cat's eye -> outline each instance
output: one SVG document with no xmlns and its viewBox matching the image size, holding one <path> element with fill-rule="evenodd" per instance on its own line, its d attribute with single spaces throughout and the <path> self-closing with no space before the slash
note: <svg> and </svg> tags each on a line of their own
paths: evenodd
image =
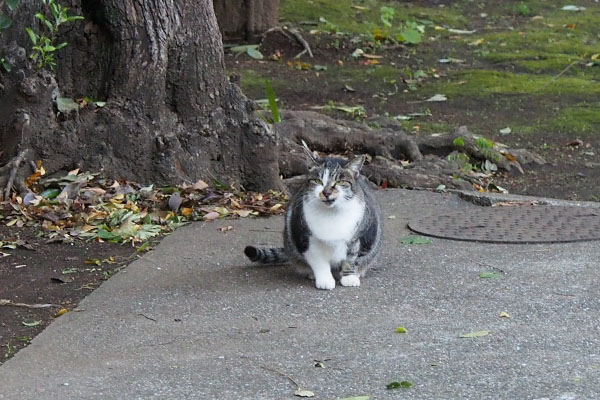
<svg viewBox="0 0 600 400">
<path fill-rule="evenodd" d="M 345 187 L 350 186 L 350 182 L 343 180 L 338 180 L 337 182 L 336 180 L 336 185 Z"/>
<path fill-rule="evenodd" d="M 321 179 L 317 178 L 316 179 L 312 179 L 311 182 L 312 182 L 319 185 L 323 185 L 323 183 Z"/>
</svg>

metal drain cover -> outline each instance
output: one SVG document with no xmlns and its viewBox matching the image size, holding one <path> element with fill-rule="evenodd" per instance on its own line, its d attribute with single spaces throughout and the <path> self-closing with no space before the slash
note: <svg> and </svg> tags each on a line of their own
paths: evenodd
<svg viewBox="0 0 600 400">
<path fill-rule="evenodd" d="M 600 240 L 600 209 L 592 208 L 528 205 L 521 206 L 483 207 L 462 212 L 447 214 L 434 215 L 409 222 L 408 227 L 415 232 L 430 236 L 449 239 L 493 243 L 553 243 Z"/>
</svg>

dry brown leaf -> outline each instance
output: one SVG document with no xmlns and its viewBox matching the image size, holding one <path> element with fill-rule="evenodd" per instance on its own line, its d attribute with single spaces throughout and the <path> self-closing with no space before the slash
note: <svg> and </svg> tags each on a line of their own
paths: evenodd
<svg viewBox="0 0 600 400">
<path fill-rule="evenodd" d="M 234 213 L 240 216 L 240 217 L 244 217 L 244 218 L 249 216 L 252 212 L 251 210 L 234 210 Z"/>
</svg>

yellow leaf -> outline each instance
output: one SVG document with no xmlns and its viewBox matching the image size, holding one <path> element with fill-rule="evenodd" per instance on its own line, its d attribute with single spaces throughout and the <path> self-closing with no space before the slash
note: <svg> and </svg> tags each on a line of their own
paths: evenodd
<svg viewBox="0 0 600 400">
<path fill-rule="evenodd" d="M 503 311 L 500 313 L 500 317 L 503 318 L 510 318 L 510 316 L 507 312 Z"/>
<path fill-rule="evenodd" d="M 16 224 L 18 220 L 19 219 L 14 219 L 10 221 L 5 225 L 8 226 L 12 226 Z"/>
<path fill-rule="evenodd" d="M 598 53 L 594 54 L 591 57 L 592 60 L 596 60 L 600 58 L 600 54 Z"/>
<path fill-rule="evenodd" d="M 68 175 L 77 175 L 79 172 L 79 168 L 72 170 L 68 172 Z"/>
<path fill-rule="evenodd" d="M 63 308 L 59 310 L 54 316 L 54 317 L 58 317 L 68 312 L 69 311 L 65 308 Z"/>
<path fill-rule="evenodd" d="M 275 211 L 282 207 L 282 204 L 278 203 L 273 206 L 271 207 L 270 208 L 271 211 Z"/>
<path fill-rule="evenodd" d="M 516 161 L 516 157 L 509 153 L 504 153 L 503 155 L 510 161 Z"/>
<path fill-rule="evenodd" d="M 186 217 L 190 217 L 193 211 L 193 209 L 189 207 L 185 207 L 181 209 L 181 214 Z"/>
</svg>

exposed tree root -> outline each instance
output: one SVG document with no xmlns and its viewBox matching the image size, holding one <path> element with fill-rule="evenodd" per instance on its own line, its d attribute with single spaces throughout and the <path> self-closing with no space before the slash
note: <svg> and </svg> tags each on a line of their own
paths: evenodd
<svg viewBox="0 0 600 400">
<path fill-rule="evenodd" d="M 291 112 L 282 112 L 283 120 L 275 126 L 281 140 L 279 168 L 288 185 L 293 185 L 298 178 L 293 177 L 306 173 L 306 159 L 300 143 L 303 139 L 309 144 L 310 148 L 327 154 L 351 155 L 355 154 L 368 154 L 371 158 L 370 162 L 363 168 L 363 172 L 376 184 L 392 187 L 433 188 L 443 185 L 447 188 L 460 189 L 473 189 L 473 183 L 481 185 L 482 174 L 470 174 L 461 168 L 461 162 L 448 160 L 447 156 L 454 152 L 464 152 L 473 160 L 493 162 L 497 167 L 508 171 L 514 168 L 523 173 L 522 164 L 534 162 L 540 164 L 546 163 L 542 158 L 524 149 L 497 149 L 492 142 L 480 138 L 468 131 L 466 127 L 460 127 L 452 133 L 417 137 L 404 133 L 398 125 L 391 124 L 379 129 L 372 128 L 360 122 L 335 119 L 315 112 L 303 111 Z"/>
<path fill-rule="evenodd" d="M 28 191 L 25 185 L 25 181 L 28 174 L 25 168 L 19 168 L 28 155 L 30 149 L 27 149 L 22 151 L 8 162 L 2 167 L 0 167 L 0 188 L 3 188 L 0 196 L 2 200 L 11 198 L 11 192 L 22 193 Z M 27 162 L 25 165 L 29 165 Z"/>
<path fill-rule="evenodd" d="M 313 54 L 309 45 L 307 41 L 303 37 L 297 29 L 293 28 L 279 27 L 271 28 L 264 32 L 263 38 L 268 34 L 272 32 L 276 32 L 280 33 L 291 41 L 296 41 L 301 44 L 304 50 L 299 53 L 294 57 L 295 59 L 299 58 L 307 53 L 312 59 Z"/>
</svg>

